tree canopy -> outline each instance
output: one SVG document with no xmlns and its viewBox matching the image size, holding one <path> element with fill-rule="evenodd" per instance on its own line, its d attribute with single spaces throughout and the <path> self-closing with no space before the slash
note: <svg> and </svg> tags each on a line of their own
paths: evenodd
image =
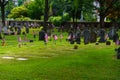
<svg viewBox="0 0 120 80">
<path fill-rule="evenodd" d="M 52 0 L 48 0 L 48 8 L 47 10 L 48 18 L 53 17 L 59 17 L 59 16 L 63 18 L 64 14 L 67 13 L 71 19 L 72 21 L 72 18 L 74 22 L 74 19 L 77 21 L 81 19 L 82 18 L 86 21 L 95 21 L 93 14 L 94 14 L 93 10 L 96 9 L 97 9 L 99 13 L 101 25 L 104 21 L 105 17 L 109 18 L 112 21 L 117 21 L 115 20 L 119 21 L 120 19 L 119 13 L 120 9 L 120 0 Z M 31 1 L 23 0 L 18 0 L 18 4 L 19 4 L 17 7 L 13 8 L 12 3 L 13 5 L 12 1 L 13 0 L 9 1 L 9 7 L 7 9 L 8 13 L 10 9 L 11 12 L 8 17 L 13 18 L 14 18 L 14 19 L 22 16 L 31 18 L 32 19 L 43 20 L 44 18 L 43 19 L 45 8 L 45 4 L 44 0 L 29 0 Z M 95 7 L 93 4 L 94 1 L 95 1 L 99 2 L 100 6 L 101 7 Z M 65 20 L 64 18 L 64 22 L 65 21 L 71 20 L 69 19 Z M 102 24 L 101 26 L 103 26 Z"/>
</svg>

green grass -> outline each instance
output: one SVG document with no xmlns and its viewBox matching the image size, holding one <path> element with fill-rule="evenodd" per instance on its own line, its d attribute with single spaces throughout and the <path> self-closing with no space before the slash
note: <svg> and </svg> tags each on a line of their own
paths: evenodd
<svg viewBox="0 0 120 80">
<path fill-rule="evenodd" d="M 113 42 L 111 46 L 106 46 L 104 43 L 99 45 L 92 44 L 84 45 L 82 42 L 79 46 L 78 44 L 78 49 L 75 50 L 73 49 L 74 45 L 73 45 L 68 44 L 64 39 L 61 43 L 58 39 L 56 46 L 51 40 L 46 46 L 43 42 L 38 41 L 36 38 L 34 43 L 27 43 L 20 48 L 18 48 L 17 40 L 17 36 L 6 36 L 7 41 L 6 46 L 0 46 L 0 80 L 119 80 L 120 78 L 119 73 L 120 75 L 120 60 L 117 60 L 116 57 L 116 53 L 114 50 L 116 46 L 115 46 Z M 13 56 L 16 58 L 13 60 L 2 59 L 2 56 Z M 18 58 L 21 57 L 28 58 L 28 60 L 26 61 L 19 61 L 15 59 Z M 32 36 L 28 34 L 29 38 L 32 38 Z"/>
</svg>

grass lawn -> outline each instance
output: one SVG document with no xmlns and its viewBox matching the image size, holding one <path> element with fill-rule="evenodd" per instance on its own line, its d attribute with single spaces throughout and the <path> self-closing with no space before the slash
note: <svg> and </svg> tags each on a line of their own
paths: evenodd
<svg viewBox="0 0 120 80">
<path fill-rule="evenodd" d="M 0 46 L 0 80 L 119 80 L 120 78 L 120 60 L 117 60 L 116 57 L 116 53 L 114 50 L 116 46 L 115 46 L 113 42 L 111 46 L 107 46 L 103 43 L 99 45 L 92 44 L 84 45 L 82 42 L 79 46 L 78 44 L 78 49 L 73 49 L 73 46 L 75 45 L 70 45 L 69 43 L 64 40 L 61 42 L 59 41 L 58 40 L 56 45 L 51 41 L 46 45 L 42 42 L 37 39 L 36 39 L 34 43 L 27 43 L 20 48 L 18 48 L 17 39 L 17 37 L 15 36 L 6 36 L 7 41 L 6 46 Z M 15 58 L 16 59 L 2 59 L 3 56 L 11 56 Z M 29 59 L 25 61 L 23 61 L 16 60 L 17 58 L 21 58 L 20 57 Z M 30 36 L 29 36 L 29 37 L 33 38 Z"/>
</svg>

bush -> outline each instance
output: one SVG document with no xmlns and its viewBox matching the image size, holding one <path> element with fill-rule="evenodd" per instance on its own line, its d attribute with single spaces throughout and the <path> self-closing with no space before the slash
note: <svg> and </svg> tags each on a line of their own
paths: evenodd
<svg viewBox="0 0 120 80">
<path fill-rule="evenodd" d="M 61 25 L 62 21 L 62 17 L 60 16 L 53 16 L 49 18 L 50 23 L 51 22 L 56 26 L 57 26 Z"/>
<path fill-rule="evenodd" d="M 62 22 L 66 22 L 66 21 L 70 20 L 69 13 L 64 13 L 63 16 L 51 16 L 49 19 L 50 23 L 51 22 L 56 26 L 60 26 Z"/>
<path fill-rule="evenodd" d="M 32 20 L 28 17 L 23 17 L 23 16 L 19 18 L 14 19 L 19 21 L 23 21 Z"/>
<path fill-rule="evenodd" d="M 63 16 L 63 22 L 70 20 L 70 18 L 69 13 L 64 13 Z"/>
<path fill-rule="evenodd" d="M 20 7 L 16 7 L 12 9 L 10 15 L 9 13 L 8 18 L 14 18 L 12 19 L 20 18 L 22 16 L 26 16 L 27 18 L 28 13 L 28 9 L 27 8 L 23 6 L 18 6 Z"/>
</svg>

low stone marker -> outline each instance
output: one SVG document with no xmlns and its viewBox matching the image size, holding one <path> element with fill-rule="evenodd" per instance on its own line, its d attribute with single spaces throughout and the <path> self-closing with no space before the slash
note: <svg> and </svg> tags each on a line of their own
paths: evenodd
<svg viewBox="0 0 120 80">
<path fill-rule="evenodd" d="M 29 60 L 26 58 L 18 58 L 15 60 L 22 60 L 20 61 Z"/>
<path fill-rule="evenodd" d="M 2 59 L 16 59 L 14 57 L 8 56 L 3 56 Z"/>
<path fill-rule="evenodd" d="M 14 59 L 24 61 L 29 59 L 26 58 L 17 58 L 10 56 L 3 56 L 2 59 Z"/>
</svg>

